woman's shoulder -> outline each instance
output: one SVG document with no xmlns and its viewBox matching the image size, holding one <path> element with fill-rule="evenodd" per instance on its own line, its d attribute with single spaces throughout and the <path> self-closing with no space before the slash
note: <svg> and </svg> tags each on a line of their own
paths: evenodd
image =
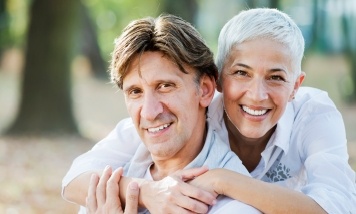
<svg viewBox="0 0 356 214">
<path fill-rule="evenodd" d="M 305 113 L 309 112 L 310 113 L 323 113 L 332 111 L 333 112 L 337 112 L 338 111 L 335 104 L 329 96 L 327 92 L 316 88 L 310 87 L 300 87 L 296 95 L 294 100 L 291 103 L 293 106 L 295 112 L 300 113 L 301 113 L 301 111 Z"/>
</svg>

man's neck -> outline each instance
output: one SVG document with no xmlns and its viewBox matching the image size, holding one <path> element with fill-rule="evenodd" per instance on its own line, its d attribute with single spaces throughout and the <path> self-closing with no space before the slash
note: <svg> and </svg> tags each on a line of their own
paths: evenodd
<svg viewBox="0 0 356 214">
<path fill-rule="evenodd" d="M 151 175 L 154 180 L 160 180 L 167 176 L 172 174 L 177 171 L 183 169 L 198 156 L 204 146 L 207 134 L 207 124 L 202 132 L 203 135 L 198 136 L 198 134 L 188 143 L 173 157 L 165 159 L 158 159 L 153 156 L 153 163 L 150 168 Z"/>
</svg>

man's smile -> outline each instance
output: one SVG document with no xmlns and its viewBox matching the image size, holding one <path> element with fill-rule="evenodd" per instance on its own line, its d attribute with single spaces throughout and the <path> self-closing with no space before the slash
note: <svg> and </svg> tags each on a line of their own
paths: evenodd
<svg viewBox="0 0 356 214">
<path fill-rule="evenodd" d="M 160 131 L 161 130 L 162 130 L 170 126 L 172 124 L 168 123 L 157 127 L 152 128 L 148 128 L 147 131 L 151 133 L 155 133 Z"/>
</svg>

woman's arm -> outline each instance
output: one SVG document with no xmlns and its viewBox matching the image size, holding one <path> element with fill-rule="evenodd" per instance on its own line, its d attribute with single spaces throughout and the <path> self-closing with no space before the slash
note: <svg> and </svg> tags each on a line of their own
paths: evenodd
<svg viewBox="0 0 356 214">
<path fill-rule="evenodd" d="M 271 213 L 275 214 L 282 213 L 326 213 L 313 199 L 302 193 L 273 184 L 264 182 L 226 169 L 213 169 L 195 179 L 190 183 L 192 184 L 211 191 L 212 189 L 218 193 L 250 205 L 258 209 L 264 213 Z"/>
</svg>

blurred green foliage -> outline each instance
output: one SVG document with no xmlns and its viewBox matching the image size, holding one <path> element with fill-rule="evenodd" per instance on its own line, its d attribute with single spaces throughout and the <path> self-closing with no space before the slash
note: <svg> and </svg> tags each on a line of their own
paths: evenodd
<svg viewBox="0 0 356 214">
<path fill-rule="evenodd" d="M 0 11 L 0 26 L 1 34 L 0 49 L 9 47 L 14 46 L 20 47 L 24 45 L 24 38 L 26 33 L 28 20 L 28 8 L 29 0 L 2 0 L 3 11 Z"/>
<path fill-rule="evenodd" d="M 147 0 L 143 1 L 133 0 L 82 0 L 83 4 L 89 9 L 92 20 L 97 26 L 98 38 L 99 42 L 102 52 L 104 58 L 108 59 L 110 51 L 112 51 L 114 39 L 121 34 L 122 28 L 128 24 L 131 20 L 147 16 L 155 16 L 160 13 L 159 8 L 159 1 L 155 0 Z"/>
<path fill-rule="evenodd" d="M 220 1 L 210 0 L 195 0 L 199 6 L 192 22 L 202 34 L 211 48 L 215 52 L 217 48 L 217 38 L 220 30 L 224 23 L 240 11 L 252 7 L 267 7 L 271 5 L 278 5 L 279 8 L 287 13 L 295 20 L 302 30 L 305 38 L 307 51 L 317 52 L 320 54 L 342 54 L 346 57 L 350 64 L 350 78 L 346 79 L 341 90 L 345 97 L 353 97 L 356 101 L 356 66 L 354 62 L 356 61 L 356 24 L 356 0 L 350 0 L 268 0 L 264 1 L 258 0 L 224 0 Z M 166 0 L 81 0 L 87 9 L 96 29 L 98 41 L 100 47 L 101 55 L 105 61 L 109 60 L 115 38 L 120 35 L 122 30 L 131 20 L 147 16 L 158 16 L 172 1 Z M 5 48 L 13 46 L 21 48 L 25 48 L 26 35 L 27 25 L 29 20 L 28 13 L 28 9 L 32 0 L 2 0 L 3 11 L 0 3 L 0 53 Z M 177 11 L 177 14 L 184 14 L 184 13 Z M 180 11 L 182 7 L 177 7 Z M 79 29 L 84 26 L 78 26 Z M 64 11 L 63 16 L 66 15 Z"/>
</svg>

